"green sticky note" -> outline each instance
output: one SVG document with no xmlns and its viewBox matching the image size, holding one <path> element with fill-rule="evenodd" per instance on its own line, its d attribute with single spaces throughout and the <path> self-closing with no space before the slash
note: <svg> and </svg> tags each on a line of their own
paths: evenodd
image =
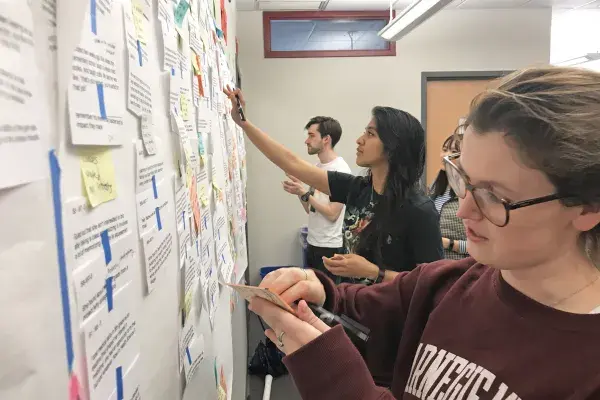
<svg viewBox="0 0 600 400">
<path fill-rule="evenodd" d="M 186 14 L 190 7 L 190 6 L 187 0 L 180 0 L 175 10 L 175 21 L 178 27 L 181 28 Z"/>
</svg>

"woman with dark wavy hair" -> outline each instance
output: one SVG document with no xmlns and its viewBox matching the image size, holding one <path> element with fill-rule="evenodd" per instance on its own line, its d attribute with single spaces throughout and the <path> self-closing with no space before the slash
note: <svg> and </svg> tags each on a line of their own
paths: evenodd
<svg viewBox="0 0 600 400">
<path fill-rule="evenodd" d="M 407 112 L 389 107 L 375 107 L 372 111 L 372 117 L 364 132 L 357 140 L 357 165 L 370 169 L 367 176 L 355 176 L 333 171 L 325 171 L 310 164 L 271 138 L 249 121 L 242 121 L 238 113 L 236 95 L 242 98 L 239 90 L 225 90 L 233 105 L 232 117 L 258 149 L 286 173 L 299 179 L 315 189 L 330 195 L 331 201 L 346 204 L 344 226 L 344 246 L 347 254 L 337 254 L 330 258 L 324 258 L 324 264 L 331 273 L 338 276 L 357 279 L 365 283 L 378 283 L 392 280 L 400 272 L 414 269 L 418 264 L 443 259 L 438 215 L 431 199 L 422 193 L 420 181 L 425 166 L 425 133 L 419 121 Z"/>
</svg>

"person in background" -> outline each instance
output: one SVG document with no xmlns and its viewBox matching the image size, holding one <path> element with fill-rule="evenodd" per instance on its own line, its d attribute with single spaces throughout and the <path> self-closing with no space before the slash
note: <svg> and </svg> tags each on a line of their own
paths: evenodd
<svg viewBox="0 0 600 400">
<path fill-rule="evenodd" d="M 460 152 L 460 137 L 456 131 L 455 134 L 448 137 L 444 142 L 442 146 L 441 159 L 441 168 L 431 188 L 430 195 L 434 202 L 436 209 L 440 215 L 440 225 L 442 237 L 442 243 L 444 250 L 444 255 L 446 259 L 461 259 L 468 256 L 467 250 L 466 231 L 462 221 L 457 216 L 459 204 L 458 198 L 450 186 L 445 166 L 444 158 L 449 155 Z"/>
<path fill-rule="evenodd" d="M 334 280 L 339 280 L 325 268 L 323 262 L 324 257 L 329 258 L 344 252 L 342 231 L 344 204 L 329 201 L 329 196 L 312 188 L 308 188 L 298 179 L 288 174 L 289 180 L 283 181 L 283 187 L 286 192 L 297 195 L 304 209 L 308 215 L 308 237 L 307 260 L 308 266 L 326 273 Z M 338 121 L 330 117 L 317 116 L 313 118 L 306 124 L 307 138 L 305 142 L 309 155 L 318 155 L 319 161 L 316 166 L 325 171 L 337 171 L 350 174 L 351 170 L 342 157 L 338 156 L 334 150 L 342 135 L 342 129 Z"/>
<path fill-rule="evenodd" d="M 401 271 L 411 270 L 421 263 L 443 259 L 438 215 L 430 198 L 421 193 L 419 184 L 425 163 L 425 133 L 419 121 L 407 112 L 389 107 L 375 107 L 372 111 L 372 117 L 363 134 L 358 138 L 356 163 L 360 166 L 369 168 L 369 176 L 355 176 L 335 171 L 326 171 L 310 164 L 271 138 L 248 120 L 242 121 L 237 110 L 237 95 L 243 107 L 244 102 L 240 91 L 226 88 L 225 93 L 233 103 L 232 118 L 243 130 L 256 147 L 281 169 L 318 190 L 329 195 L 332 202 L 338 202 L 346 205 L 344 224 L 344 243 L 347 254 L 338 254 L 331 258 L 324 258 L 325 267 L 335 275 L 350 278 L 367 278 L 369 283 L 391 281 Z"/>
<path fill-rule="evenodd" d="M 338 400 L 396 399 L 565 400 L 600 400 L 600 347 L 598 343 L 600 324 L 600 73 L 580 68 L 541 67 L 519 71 L 504 78 L 497 87 L 484 91 L 473 103 L 466 124 L 461 153 L 445 158 L 449 183 L 461 201 L 458 213 L 467 230 L 467 246 L 472 259 L 438 261 L 398 275 L 393 282 L 370 286 L 344 284 L 335 286 L 326 276 L 294 268 L 280 270 L 266 276 L 261 284 L 290 304 L 300 300 L 295 315 L 255 297 L 249 306 L 271 326 L 266 335 L 286 353 L 285 363 L 303 399 Z M 344 314 L 371 329 L 366 351 L 375 355 L 367 366 L 340 325 L 330 329 L 310 311 L 306 302 L 316 303 L 337 314 Z M 375 381 L 391 380 L 391 390 L 376 385 Z"/>
</svg>

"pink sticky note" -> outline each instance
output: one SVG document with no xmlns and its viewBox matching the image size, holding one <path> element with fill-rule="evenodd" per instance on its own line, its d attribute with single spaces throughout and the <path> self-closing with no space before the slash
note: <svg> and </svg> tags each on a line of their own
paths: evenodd
<svg viewBox="0 0 600 400">
<path fill-rule="evenodd" d="M 79 392 L 79 388 L 80 388 L 77 376 L 74 374 L 72 374 L 70 379 L 69 386 L 69 400 L 78 400 L 80 399 Z"/>
</svg>

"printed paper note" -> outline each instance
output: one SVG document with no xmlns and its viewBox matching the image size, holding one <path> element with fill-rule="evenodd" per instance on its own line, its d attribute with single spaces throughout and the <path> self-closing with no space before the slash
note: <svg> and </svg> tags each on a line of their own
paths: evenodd
<svg viewBox="0 0 600 400">
<path fill-rule="evenodd" d="M 106 307 L 112 308 L 117 306 L 114 302 L 114 298 L 129 285 L 134 278 L 137 267 L 137 258 L 136 253 L 137 243 L 132 234 L 130 234 L 112 243 L 108 240 L 103 241 L 103 246 L 108 246 L 108 249 L 91 261 L 75 270 L 73 276 L 80 323 L 84 325 L 99 312 L 101 308 Z M 109 295 L 113 297 L 108 302 L 107 298 Z"/>
<path fill-rule="evenodd" d="M 172 236 L 168 229 L 164 229 L 155 228 L 142 237 L 145 262 L 147 288 L 150 293 L 156 286 L 160 277 L 164 274 L 164 268 L 172 251 L 173 243 Z"/>
<path fill-rule="evenodd" d="M 151 114 L 153 109 L 152 106 L 152 84 L 149 72 L 147 67 L 140 65 L 142 59 L 140 55 L 140 60 L 135 60 L 129 59 L 128 92 L 127 108 L 137 116 L 140 117 L 145 114 Z"/>
<path fill-rule="evenodd" d="M 199 278 L 198 274 L 200 258 L 199 250 L 199 246 L 194 245 L 193 247 L 189 249 L 184 269 L 184 313 L 187 319 L 189 315 L 190 310 L 194 301 L 199 282 Z"/>
<path fill-rule="evenodd" d="M 156 183 L 156 190 L 154 187 L 146 190 L 136 195 L 138 223 L 138 228 L 140 236 L 142 236 L 148 232 L 158 226 L 159 220 L 160 216 L 164 216 L 167 215 L 169 203 L 166 189 L 162 181 Z M 159 223 L 163 224 L 162 219 Z"/>
<path fill-rule="evenodd" d="M 46 113 L 44 107 L 45 101 L 41 99 L 37 80 L 38 74 L 34 46 L 32 13 L 28 2 L 22 1 L 0 2 L 0 73 L 0 172 L 0 189 L 26 183 L 43 178 L 46 174 L 48 161 L 44 135 L 48 129 L 40 129 L 38 117 L 41 113 Z"/>
<path fill-rule="evenodd" d="M 122 143 L 123 123 L 125 109 L 123 105 L 124 91 L 117 71 L 122 71 L 121 52 L 121 41 L 118 37 L 119 29 L 114 28 L 120 24 L 120 13 L 116 7 L 116 2 L 93 0 L 87 0 L 88 5 L 84 15 L 79 44 L 73 52 L 71 78 L 68 93 L 69 117 L 73 145 L 117 145 Z"/>
<path fill-rule="evenodd" d="M 193 322 L 193 318 L 188 318 L 181 333 L 179 342 L 180 356 L 185 371 L 186 381 L 189 382 L 197 370 L 200 363 L 204 358 L 204 338 L 202 334 L 198 335 L 195 330 Z"/>
<path fill-rule="evenodd" d="M 90 400 L 102 400 L 109 399 L 115 390 L 117 381 L 121 380 L 124 386 L 124 374 L 135 361 L 139 352 L 139 346 L 137 337 L 136 320 L 132 312 L 133 296 L 133 291 L 130 286 L 125 290 L 113 297 L 113 308 L 109 311 L 107 307 L 102 307 L 84 326 L 86 363 L 88 374 L 90 393 Z M 120 374 L 120 379 L 115 378 Z"/>
<path fill-rule="evenodd" d="M 85 188 L 85 192 L 89 202 L 92 207 L 117 198 L 117 190 L 115 178 L 114 164 L 112 159 L 111 150 L 91 150 L 87 149 L 81 151 L 80 161 L 81 171 Z"/>
<path fill-rule="evenodd" d="M 129 234 L 131 230 L 130 222 L 132 218 L 124 211 L 125 207 L 120 204 L 118 200 L 110 202 L 96 208 L 92 208 L 83 196 L 67 202 L 63 209 L 65 220 L 64 228 L 65 232 L 65 246 L 68 266 L 73 269 L 82 265 L 87 261 L 92 260 L 103 253 L 102 240 L 102 233 L 107 230 L 109 241 L 113 243 Z"/>
<path fill-rule="evenodd" d="M 153 155 L 145 155 L 144 148 L 142 141 L 138 140 L 135 145 L 136 153 L 136 163 L 137 167 L 136 182 L 136 192 L 139 193 L 152 188 L 153 186 L 153 182 L 158 182 L 163 180 L 165 175 L 164 168 L 164 160 L 161 153 L 157 153 Z"/>
<path fill-rule="evenodd" d="M 215 323 L 215 318 L 218 307 L 219 301 L 218 303 L 219 293 L 219 286 L 218 281 L 214 273 L 208 283 L 208 303 L 209 319 L 212 329 L 214 329 Z"/>
<path fill-rule="evenodd" d="M 123 400 L 142 400 L 141 394 L 140 381 L 139 373 L 140 375 L 140 370 L 138 366 L 139 355 L 137 355 L 134 361 L 126 372 L 124 365 L 120 367 L 123 375 L 122 380 L 122 395 Z M 119 395 L 117 387 L 115 387 L 109 399 L 110 400 L 119 400 Z"/>
<path fill-rule="evenodd" d="M 187 187 L 185 185 L 184 181 L 178 177 L 174 177 L 175 195 L 176 222 L 179 245 L 179 256 L 180 268 L 183 268 L 187 253 L 186 251 L 187 247 L 191 246 L 190 221 L 191 215 L 191 211 L 190 199 Z"/>
<path fill-rule="evenodd" d="M 168 11 L 165 18 L 167 19 L 161 20 L 161 26 L 163 42 L 163 71 L 167 71 L 170 75 L 180 74 L 179 59 L 177 40 L 177 33 L 174 26 L 174 22 L 172 19 L 172 10 L 169 15 Z"/>
</svg>

